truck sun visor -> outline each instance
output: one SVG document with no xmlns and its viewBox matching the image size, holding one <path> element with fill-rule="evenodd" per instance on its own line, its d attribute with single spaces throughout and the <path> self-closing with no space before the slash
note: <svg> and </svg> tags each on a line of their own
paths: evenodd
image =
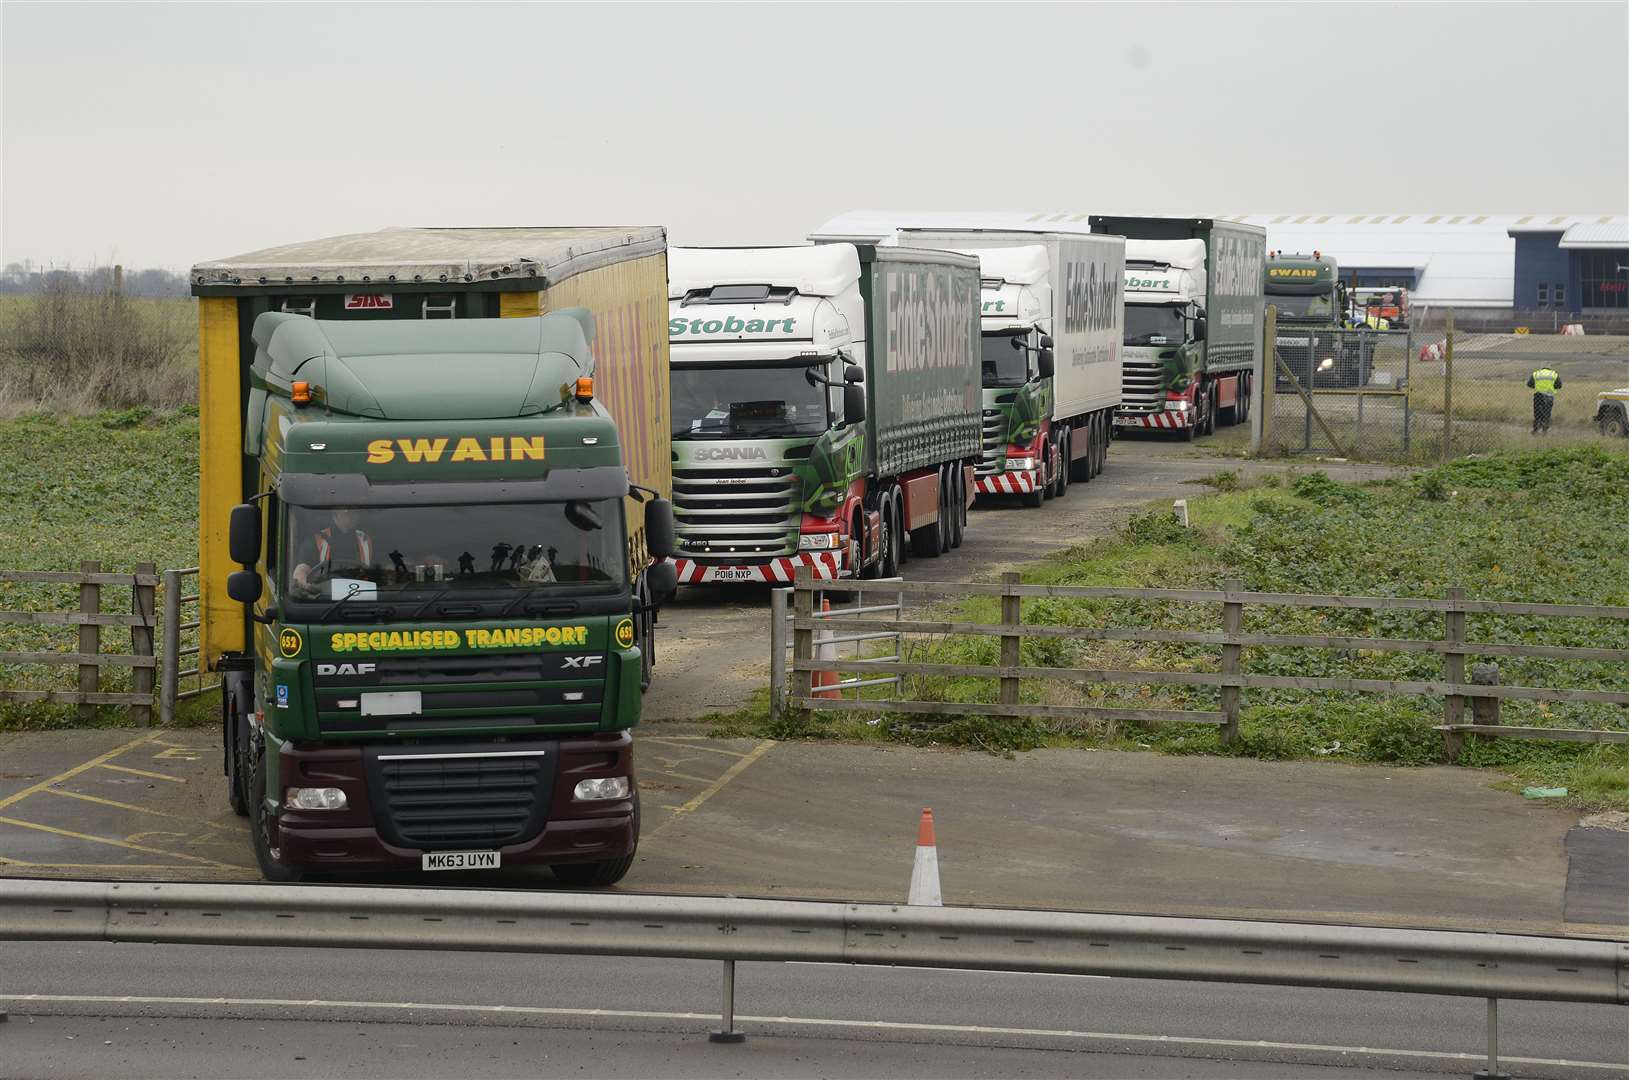
<svg viewBox="0 0 1629 1080">
<path fill-rule="evenodd" d="M 375 482 L 365 475 L 353 473 L 320 474 L 286 473 L 278 482 L 278 496 L 288 504 L 313 508 L 370 506 L 461 505 L 476 503 L 525 503 L 624 497 L 630 492 L 626 470 L 612 466 L 560 470 L 545 478 L 504 481 L 413 482 L 409 483 Z"/>
</svg>

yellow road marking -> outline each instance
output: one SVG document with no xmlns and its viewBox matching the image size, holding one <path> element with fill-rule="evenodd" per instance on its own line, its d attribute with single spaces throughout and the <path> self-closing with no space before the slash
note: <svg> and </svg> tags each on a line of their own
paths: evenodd
<svg viewBox="0 0 1629 1080">
<path fill-rule="evenodd" d="M 169 851 L 126 841 L 87 834 L 7 817 L 0 816 L 0 824 L 37 830 L 59 836 L 117 847 L 149 854 L 153 854 L 235 870 L 248 870 L 249 868 L 226 863 L 204 857 Z"/>
<path fill-rule="evenodd" d="M 669 769 L 663 769 L 648 767 L 641 770 L 642 772 L 651 773 L 678 778 L 705 785 L 715 782 L 711 778 L 699 777 Z"/>
<path fill-rule="evenodd" d="M 180 784 L 188 783 L 185 779 L 176 777 L 161 773 L 125 766 L 101 763 L 99 767 L 154 779 L 158 779 Z"/>
<path fill-rule="evenodd" d="M 679 744 L 678 739 L 695 739 L 710 738 L 705 736 L 689 737 L 678 736 L 670 737 L 661 737 L 643 736 L 641 741 L 680 746 L 686 749 L 702 750 L 739 759 L 747 757 L 747 754 L 721 748 L 701 745 L 688 741 Z"/>
<path fill-rule="evenodd" d="M 0 856 L 0 865 L 16 866 L 33 869 L 47 869 L 120 870 L 157 870 L 174 871 L 185 869 L 171 864 L 133 864 L 129 863 L 115 864 L 81 863 L 33 862 Z"/>
<path fill-rule="evenodd" d="M 156 738 L 159 733 L 155 731 L 71 768 L 54 776 L 0 799 L 0 810 L 20 802 L 30 796 L 91 769 L 102 766 L 116 757 Z"/>
<path fill-rule="evenodd" d="M 656 828 L 650 835 L 657 835 L 684 815 L 692 813 L 770 750 L 776 743 L 772 740 L 764 740 L 740 760 L 736 762 L 717 780 L 704 790 L 684 804 L 673 809 L 673 817 Z"/>
<path fill-rule="evenodd" d="M 50 789 L 45 793 L 81 800 L 124 810 L 192 822 L 211 828 L 236 833 L 236 829 L 186 815 L 182 815 L 77 792 L 60 789 Z"/>
</svg>

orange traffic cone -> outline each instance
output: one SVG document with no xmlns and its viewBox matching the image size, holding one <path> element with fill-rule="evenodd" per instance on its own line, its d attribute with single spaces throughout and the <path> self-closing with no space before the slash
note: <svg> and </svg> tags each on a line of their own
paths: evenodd
<svg viewBox="0 0 1629 1080">
<path fill-rule="evenodd" d="M 838 672 L 831 670 L 813 672 L 812 696 L 818 698 L 839 699 L 842 693 L 834 687 L 841 681 Z M 825 628 L 816 632 L 815 658 L 823 660 L 836 660 L 836 647 L 827 640 L 831 637 L 831 632 Z M 830 609 L 829 599 L 822 595 L 821 607 L 822 613 L 828 613 Z"/>
<path fill-rule="evenodd" d="M 930 808 L 923 808 L 919 826 L 919 832 L 907 902 L 910 906 L 942 906 L 942 896 L 939 875 L 933 814 Z"/>
</svg>

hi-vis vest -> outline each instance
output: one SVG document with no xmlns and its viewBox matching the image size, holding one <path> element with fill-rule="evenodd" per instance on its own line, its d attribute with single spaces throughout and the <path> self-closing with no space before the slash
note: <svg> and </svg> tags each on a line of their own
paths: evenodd
<svg viewBox="0 0 1629 1080">
<path fill-rule="evenodd" d="M 319 563 L 331 564 L 332 544 L 332 527 L 318 531 L 314 536 Z M 372 556 L 371 537 L 357 529 L 355 535 L 362 565 L 372 566 Z"/>
<path fill-rule="evenodd" d="M 1533 372 L 1531 377 L 1535 392 L 1552 395 L 1556 392 L 1556 385 L 1559 375 L 1554 369 L 1542 368 Z"/>
</svg>

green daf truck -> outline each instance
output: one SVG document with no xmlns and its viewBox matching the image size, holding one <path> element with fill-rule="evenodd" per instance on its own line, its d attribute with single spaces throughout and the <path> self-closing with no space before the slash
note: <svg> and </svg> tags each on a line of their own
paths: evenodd
<svg viewBox="0 0 1629 1080">
<path fill-rule="evenodd" d="M 1365 352 L 1364 336 L 1342 332 L 1348 305 L 1346 287 L 1340 280 L 1337 259 L 1316 250 L 1310 254 L 1270 251 L 1264 265 L 1264 301 L 1277 307 L 1277 354 L 1304 388 L 1347 388 L 1362 385 Z M 1288 379 L 1279 371 L 1278 384 L 1288 387 Z"/>
<path fill-rule="evenodd" d="M 389 230 L 253 253 L 193 269 L 201 323 L 201 657 L 221 677 L 223 757 L 232 807 L 251 819 L 253 848 L 264 877 L 285 882 L 319 870 L 487 870 L 542 863 L 567 885 L 608 885 L 628 872 L 638 843 L 639 811 L 632 741 L 651 655 L 654 608 L 673 591 L 674 526 L 665 417 L 647 418 L 666 401 L 665 240 L 660 230 L 527 229 L 523 230 Z"/>
</svg>

